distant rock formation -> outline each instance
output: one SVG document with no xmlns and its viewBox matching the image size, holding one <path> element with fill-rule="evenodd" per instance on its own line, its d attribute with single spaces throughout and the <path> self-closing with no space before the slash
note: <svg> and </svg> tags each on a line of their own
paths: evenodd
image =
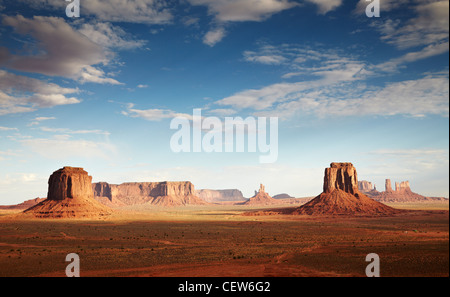
<svg viewBox="0 0 450 297">
<path fill-rule="evenodd" d="M 301 206 L 294 211 L 293 214 L 314 215 L 394 215 L 400 211 L 373 200 L 360 192 L 358 189 L 358 182 L 356 170 L 352 163 L 332 163 L 329 168 L 325 168 L 325 175 L 324 180 L 323 193 L 304 205 Z"/>
<path fill-rule="evenodd" d="M 385 184 L 385 191 L 388 192 L 393 192 L 392 188 L 391 181 L 390 179 L 386 179 Z"/>
<path fill-rule="evenodd" d="M 400 183 L 396 182 L 395 185 L 396 192 L 404 192 L 411 191 L 410 186 L 410 185 L 409 181 L 405 181 Z"/>
<path fill-rule="evenodd" d="M 282 193 L 282 194 L 278 194 L 273 196 L 272 198 L 277 199 L 290 199 L 295 198 L 289 195 L 290 194 Z"/>
<path fill-rule="evenodd" d="M 19 204 L 13 205 L 2 205 L 1 204 L 0 209 L 5 210 L 25 210 L 45 200 L 47 198 L 37 198 L 33 199 L 27 200 Z"/>
<path fill-rule="evenodd" d="M 168 207 L 172 206 L 195 205 L 202 205 L 207 203 L 196 196 L 194 185 L 190 182 L 154 182 L 132 183 L 124 183 L 120 185 L 114 185 L 103 182 L 93 184 L 92 187 L 95 199 L 107 205 L 113 206 L 136 205 L 140 205 L 147 204 Z"/>
<path fill-rule="evenodd" d="M 447 201 L 449 200 L 442 197 L 428 197 L 412 192 L 410 186 L 410 181 L 395 182 L 395 190 L 392 189 L 391 180 L 386 178 L 385 185 L 385 192 L 380 192 L 375 189 L 369 191 L 359 188 L 363 193 L 375 200 L 381 202 L 391 203 L 416 202 L 432 202 Z"/>
<path fill-rule="evenodd" d="M 47 199 L 24 211 L 24 213 L 40 218 L 92 218 L 106 216 L 111 214 L 111 210 L 107 207 L 97 202 L 94 198 L 92 187 L 92 177 L 85 171 L 81 168 L 65 167 L 54 172 L 50 177 L 48 183 L 48 192 Z"/>
<path fill-rule="evenodd" d="M 261 183 L 259 191 L 255 191 L 255 195 L 241 205 L 269 205 L 281 203 L 279 201 L 269 196 L 269 194 L 265 192 L 265 186 Z"/>
<path fill-rule="evenodd" d="M 358 189 L 363 192 L 368 192 L 374 189 L 374 188 L 371 182 L 367 181 L 363 180 L 365 181 L 358 181 Z"/>
<path fill-rule="evenodd" d="M 196 190 L 196 195 L 201 199 L 207 202 L 212 203 L 220 202 L 237 201 L 244 201 L 245 199 L 241 191 L 237 189 L 215 190 L 206 189 L 202 189 L 200 190 Z"/>
</svg>

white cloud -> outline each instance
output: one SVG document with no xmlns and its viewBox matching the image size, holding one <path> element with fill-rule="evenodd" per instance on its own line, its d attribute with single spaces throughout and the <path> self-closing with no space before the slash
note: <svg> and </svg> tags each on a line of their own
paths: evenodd
<svg viewBox="0 0 450 297">
<path fill-rule="evenodd" d="M 257 61 L 256 57 L 262 57 L 270 55 L 278 56 L 284 62 L 272 65 L 293 70 L 281 77 L 285 79 L 299 78 L 294 82 L 284 82 L 276 83 L 257 89 L 250 89 L 241 91 L 214 102 L 225 109 L 231 108 L 237 111 L 246 110 L 260 116 L 279 116 L 283 119 L 291 118 L 295 116 L 310 114 L 321 117 L 334 116 L 348 116 L 381 115 L 385 116 L 402 115 L 417 117 L 432 115 L 446 116 L 449 110 L 448 97 L 449 93 L 448 80 L 448 74 L 442 73 L 427 74 L 418 79 L 401 81 L 380 86 L 367 87 L 364 82 L 367 79 L 398 65 L 426 58 L 445 51 L 449 44 L 445 43 L 437 45 L 431 45 L 416 53 L 410 53 L 398 58 L 379 65 L 368 65 L 352 56 L 335 50 L 305 47 L 285 44 L 277 47 L 263 44 L 258 51 L 244 51 L 244 57 L 251 57 L 251 61 Z"/>
<path fill-rule="evenodd" d="M 207 32 L 203 39 L 204 43 L 212 47 L 222 40 L 226 35 L 225 27 L 227 23 L 234 22 L 254 21 L 259 22 L 266 20 L 275 14 L 285 10 L 290 9 L 298 5 L 296 2 L 291 2 L 288 0 L 188 0 L 190 4 L 197 6 L 207 6 L 210 15 L 214 16 L 214 28 Z"/>
<path fill-rule="evenodd" d="M 38 128 L 42 131 L 46 132 L 55 133 L 75 134 L 93 134 L 109 136 L 110 134 L 111 133 L 106 131 L 100 130 L 73 130 L 66 128 L 57 128 L 43 127 Z"/>
<path fill-rule="evenodd" d="M 448 41 L 449 35 L 449 0 L 443 1 L 420 1 L 415 5 L 402 6 L 402 9 L 411 11 L 414 16 L 406 21 L 388 19 L 378 22 L 374 22 L 373 26 L 380 31 L 382 40 L 395 46 L 400 49 L 404 49 L 419 46 L 427 46 L 431 44 Z"/>
<path fill-rule="evenodd" d="M 84 23 L 78 31 L 82 34 L 89 38 L 92 42 L 96 43 L 106 48 L 114 48 L 122 50 L 126 50 L 140 48 L 146 44 L 146 40 L 136 40 L 131 36 L 125 32 L 122 28 L 113 25 L 110 23 L 95 22 L 97 23 Z"/>
<path fill-rule="evenodd" d="M 13 128 L 0 126 L 0 131 L 15 131 L 19 130 L 17 128 Z"/>
<path fill-rule="evenodd" d="M 142 118 L 149 121 L 160 121 L 166 119 L 172 119 L 178 117 L 185 117 L 189 119 L 192 119 L 192 115 L 179 113 L 171 110 L 161 109 L 153 109 L 141 110 L 133 108 L 135 104 L 129 104 L 126 111 L 122 111 L 123 115 L 135 118 Z"/>
<path fill-rule="evenodd" d="M 88 82 L 94 83 L 105 84 L 118 85 L 122 85 L 122 83 L 121 83 L 116 80 L 112 78 L 105 77 L 105 74 L 103 70 L 90 66 L 85 66 L 82 70 L 82 71 L 79 75 L 78 80 L 82 83 L 90 83 Z"/>
<path fill-rule="evenodd" d="M 266 49 L 261 52 L 247 51 L 244 52 L 244 59 L 249 62 L 259 63 L 263 64 L 272 65 L 278 65 L 283 63 L 286 62 L 287 58 L 281 55 L 281 53 L 267 49 Z"/>
<path fill-rule="evenodd" d="M 53 120 L 57 119 L 54 117 L 37 117 L 33 120 L 38 121 L 42 121 Z"/>
<path fill-rule="evenodd" d="M 18 15 L 16 16 L 5 16 L 3 19 L 3 24 L 14 28 L 16 32 L 22 35 L 30 35 L 37 41 L 36 48 L 37 54 L 27 55 L 17 55 L 9 54 L 6 48 L 1 49 L 6 52 L 6 57 L 1 65 L 13 69 L 28 72 L 44 74 L 50 76 L 61 76 L 85 82 L 89 82 L 115 84 L 120 84 L 119 82 L 111 78 L 104 77 L 104 71 L 94 65 L 107 64 L 109 60 L 108 54 L 103 48 L 72 28 L 63 18 L 36 16 L 30 19 Z"/>
<path fill-rule="evenodd" d="M 157 24 L 163 24 L 170 23 L 174 17 L 167 5 L 166 1 L 162 0 L 89 0 L 87 1 L 81 1 L 81 14 L 85 16 L 93 16 L 98 20 L 112 22 L 127 22 L 134 23 Z M 64 11 L 67 4 L 65 1 L 55 0 L 19 0 L 21 1 L 38 8 L 44 6 L 53 8 L 62 11 Z"/>
<path fill-rule="evenodd" d="M 29 124 L 27 125 L 29 126 L 33 126 L 38 125 L 41 123 L 39 122 L 50 120 L 54 120 L 57 118 L 53 117 L 37 117 Z"/>
<path fill-rule="evenodd" d="M 318 6 L 320 15 L 321 14 L 325 14 L 333 10 L 342 5 L 343 0 L 305 0 Z"/>
<path fill-rule="evenodd" d="M 79 89 L 65 88 L 55 84 L 24 76 L 16 75 L 3 70 L 0 70 L 0 100 L 0 115 L 16 113 L 29 112 L 36 110 L 38 108 L 46 108 L 61 105 L 76 104 L 81 102 L 78 98 L 72 97 L 66 97 L 67 94 L 79 93 Z"/>
<path fill-rule="evenodd" d="M 208 45 L 212 47 L 216 45 L 219 42 L 226 36 L 226 32 L 224 28 L 222 27 L 214 29 L 213 29 L 206 34 L 203 39 L 203 42 Z"/>
<path fill-rule="evenodd" d="M 271 109 L 276 105 L 285 102 L 289 102 L 300 96 L 305 92 L 345 82 L 350 82 L 359 80 L 365 76 L 364 70 L 366 67 L 365 63 L 338 54 L 332 51 L 328 50 L 322 52 L 317 50 L 314 51 L 307 48 L 297 48 L 289 46 L 278 49 L 271 47 L 265 46 L 261 53 L 267 52 L 268 47 L 271 51 L 284 58 L 285 64 L 299 71 L 294 75 L 301 75 L 314 76 L 318 79 L 312 80 L 310 78 L 306 81 L 277 83 L 258 89 L 251 89 L 242 91 L 218 101 L 216 103 L 222 106 L 230 106 L 236 109 L 253 109 L 259 111 L 267 109 Z M 307 61 L 312 62 L 311 66 L 306 67 L 301 64 Z M 298 65 L 295 60 L 299 61 Z"/>
<path fill-rule="evenodd" d="M 198 5 L 207 6 L 210 14 L 215 16 L 216 20 L 222 22 L 253 21 L 262 21 L 277 13 L 297 6 L 297 3 L 286 0 L 244 0 L 246 1 L 238 0 L 187 0 L 193 5 Z"/>
<path fill-rule="evenodd" d="M 449 51 L 449 43 L 447 40 L 446 42 L 431 44 L 425 47 L 418 51 L 408 53 L 404 55 L 397 58 L 394 58 L 388 61 L 375 66 L 378 70 L 390 72 L 397 71 L 399 66 L 403 64 L 417 61 L 422 60 L 427 58 L 445 53 Z"/>
<path fill-rule="evenodd" d="M 403 115 L 415 117 L 422 117 L 428 115 L 448 116 L 449 110 L 448 95 L 449 97 L 448 76 L 432 75 L 423 78 L 392 83 L 385 86 L 370 90 L 363 88 L 358 90 L 357 85 L 347 84 L 340 84 L 316 87 L 310 88 L 296 94 L 289 99 L 272 103 L 274 108 L 266 110 L 258 115 L 280 116 L 284 119 L 307 114 L 311 114 L 323 118 L 334 116 L 386 116 Z"/>
</svg>

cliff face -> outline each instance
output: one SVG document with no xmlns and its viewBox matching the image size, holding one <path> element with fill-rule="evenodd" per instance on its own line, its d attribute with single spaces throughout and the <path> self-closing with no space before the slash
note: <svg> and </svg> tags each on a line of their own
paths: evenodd
<svg viewBox="0 0 450 297">
<path fill-rule="evenodd" d="M 202 190 L 198 190 L 196 191 L 196 195 L 204 201 L 212 203 L 216 202 L 237 201 L 244 201 L 245 199 L 241 191 L 236 189 L 219 190 L 215 190 L 203 189 Z"/>
<path fill-rule="evenodd" d="M 81 168 L 63 167 L 65 168 L 55 171 L 50 177 L 48 183 L 48 192 L 47 199 L 56 201 L 60 201 L 69 198 L 73 199 L 78 197 L 93 198 L 93 193 L 91 184 L 92 182 L 92 177 L 88 175 L 88 173 Z"/>
<path fill-rule="evenodd" d="M 325 168 L 325 173 L 323 191 L 325 193 L 330 193 L 336 190 L 341 190 L 347 192 L 351 194 L 355 194 L 358 190 L 358 183 L 356 169 L 354 168 L 352 163 L 332 163 L 329 168 Z"/>
<path fill-rule="evenodd" d="M 400 211 L 375 201 L 365 195 L 358 190 L 357 171 L 351 163 L 332 163 L 325 171 L 323 193 L 304 205 L 295 210 L 293 214 L 312 215 L 391 215 Z"/>
<path fill-rule="evenodd" d="M 126 183 L 119 185 L 114 185 L 102 182 L 93 184 L 94 195 L 96 199 L 106 204 L 111 204 L 116 206 L 127 205 L 152 204 L 166 206 L 174 206 L 192 204 L 206 204 L 202 200 L 195 195 L 195 189 L 193 184 L 189 182 L 155 182 L 133 183 Z M 167 197 L 167 199 L 163 199 L 162 197 Z"/>
</svg>

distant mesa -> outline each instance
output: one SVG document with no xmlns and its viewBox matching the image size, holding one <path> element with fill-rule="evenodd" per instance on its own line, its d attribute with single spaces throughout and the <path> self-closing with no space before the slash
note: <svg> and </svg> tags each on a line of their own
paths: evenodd
<svg viewBox="0 0 450 297">
<path fill-rule="evenodd" d="M 368 196 L 375 200 L 381 202 L 392 203 L 399 202 L 397 203 L 412 202 L 427 202 L 448 201 L 448 199 L 441 197 L 428 197 L 412 192 L 409 181 L 395 182 L 395 190 L 393 190 L 391 180 L 386 178 L 385 183 L 385 192 L 380 192 L 375 189 L 377 188 L 372 189 L 368 188 L 365 184 L 359 184 L 359 190 Z"/>
<path fill-rule="evenodd" d="M 273 196 L 272 198 L 277 199 L 291 199 L 295 198 L 289 195 L 290 194 L 283 193 L 282 194 L 278 194 Z"/>
<path fill-rule="evenodd" d="M 132 183 L 124 183 L 119 185 L 109 184 L 105 182 L 92 184 L 95 199 L 103 204 L 114 207 L 137 205 L 152 205 L 166 207 L 192 205 L 203 205 L 208 204 L 196 195 L 194 186 L 191 182 L 186 181 L 184 182 L 154 182 Z"/>
<path fill-rule="evenodd" d="M 50 177 L 48 183 L 48 192 L 47 199 L 24 211 L 24 213 L 40 218 L 95 218 L 107 216 L 112 213 L 111 209 L 103 205 L 95 200 L 92 189 L 92 177 L 85 171 L 81 168 L 65 167 L 54 172 Z"/>
<path fill-rule="evenodd" d="M 212 203 L 227 202 L 235 202 L 244 201 L 246 200 L 243 195 L 241 191 L 237 189 L 214 190 L 208 189 L 202 189 L 200 190 L 196 190 L 196 195 L 201 199 L 206 202 Z"/>
<path fill-rule="evenodd" d="M 332 163 L 329 168 L 325 168 L 325 173 L 323 187 L 323 193 L 307 203 L 294 210 L 293 214 L 314 215 L 378 215 L 382 216 L 391 215 L 402 212 L 381 203 L 373 200 L 359 191 L 358 186 L 357 172 L 352 163 Z"/>
<path fill-rule="evenodd" d="M 269 194 L 265 192 L 265 186 L 261 183 L 259 191 L 255 191 L 255 195 L 242 204 L 243 205 L 269 205 L 276 204 L 280 203 L 280 202 L 273 198 L 269 196 Z"/>
<path fill-rule="evenodd" d="M 47 198 L 35 198 L 33 199 L 27 200 L 19 204 L 13 205 L 0 205 L 0 210 L 25 210 L 45 200 Z"/>
</svg>

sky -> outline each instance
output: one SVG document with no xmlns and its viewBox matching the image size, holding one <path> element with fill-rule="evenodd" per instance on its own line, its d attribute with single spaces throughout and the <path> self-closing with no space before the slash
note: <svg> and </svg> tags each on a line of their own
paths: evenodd
<svg viewBox="0 0 450 297">
<path fill-rule="evenodd" d="M 0 0 L 0 205 L 14 204 L 37 197 L 46 197 L 48 176 L 63 166 L 83 167 L 93 178 L 93 182 L 105 181 L 111 183 L 165 181 L 191 181 L 197 189 L 239 189 L 249 198 L 262 182 L 270 195 L 286 193 L 296 197 L 316 196 L 322 191 L 324 169 L 332 162 L 352 162 L 357 170 L 359 179 L 373 182 L 379 190 L 384 190 L 384 182 L 388 177 L 393 182 L 410 181 L 412 191 L 428 196 L 449 196 L 449 2 L 429 0 L 379 0 L 380 17 L 367 17 L 366 7 L 375 3 L 359 0 L 80 0 L 80 17 L 68 17 L 66 7 L 72 3 L 61 0 Z M 272 163 L 260 163 L 260 152 L 174 152 L 169 144 L 176 130 L 170 129 L 171 120 L 181 115 L 192 119 L 194 109 L 201 109 L 203 118 L 218 117 L 223 123 L 226 117 L 278 118 L 278 159 Z"/>
</svg>

